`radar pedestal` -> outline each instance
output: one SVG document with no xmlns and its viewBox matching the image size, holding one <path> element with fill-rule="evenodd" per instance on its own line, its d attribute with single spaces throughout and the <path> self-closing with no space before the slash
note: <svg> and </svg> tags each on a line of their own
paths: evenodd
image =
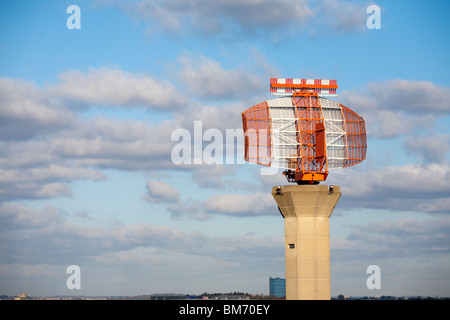
<svg viewBox="0 0 450 320">
<path fill-rule="evenodd" d="M 285 225 L 285 257 L 286 279 L 286 300 L 327 300 L 331 299 L 330 282 L 330 250 L 329 219 L 341 195 L 340 186 L 312 185 L 287 185 L 282 187 L 273 187 L 272 194 L 284 219 Z"/>
</svg>

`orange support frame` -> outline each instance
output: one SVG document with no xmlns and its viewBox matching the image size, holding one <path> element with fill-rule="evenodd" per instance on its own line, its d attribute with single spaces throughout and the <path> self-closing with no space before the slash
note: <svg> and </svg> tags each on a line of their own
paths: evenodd
<svg viewBox="0 0 450 320">
<path fill-rule="evenodd" d="M 312 92 L 307 89 L 303 89 L 293 93 L 293 100 L 296 110 L 296 117 L 298 120 L 298 135 L 297 139 L 299 146 L 297 155 L 298 159 L 295 175 L 292 179 L 298 182 L 303 181 L 313 182 L 316 181 L 324 181 L 328 175 L 326 155 L 325 136 L 322 112 L 319 98 L 317 93 Z M 289 172 L 285 174 L 289 181 L 289 176 L 293 174 Z"/>
</svg>

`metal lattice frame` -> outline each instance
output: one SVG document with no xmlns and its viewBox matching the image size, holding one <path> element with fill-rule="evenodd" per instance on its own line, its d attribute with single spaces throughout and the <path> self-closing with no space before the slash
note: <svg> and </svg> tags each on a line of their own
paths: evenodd
<svg viewBox="0 0 450 320">
<path fill-rule="evenodd" d="M 299 145 L 298 160 L 298 165 L 295 172 L 308 173 L 318 173 L 327 174 L 327 161 L 322 157 L 318 158 L 317 147 L 317 127 L 319 123 L 323 123 L 323 119 L 320 101 L 316 93 L 303 92 L 299 92 L 293 94 L 293 100 L 296 110 L 296 116 L 298 120 L 298 141 Z"/>
</svg>

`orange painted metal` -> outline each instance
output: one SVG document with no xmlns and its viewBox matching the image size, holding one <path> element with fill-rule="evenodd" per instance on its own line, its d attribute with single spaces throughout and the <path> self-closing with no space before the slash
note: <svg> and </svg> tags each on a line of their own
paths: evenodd
<svg viewBox="0 0 450 320">
<path fill-rule="evenodd" d="M 318 131 L 316 129 L 323 121 L 322 111 L 319 98 L 317 94 L 308 90 L 300 90 L 293 93 L 293 100 L 296 110 L 296 117 L 298 120 L 298 138 L 299 146 L 297 167 L 295 171 L 298 173 L 296 178 L 300 178 L 301 181 L 309 180 L 316 181 L 322 181 L 324 175 L 328 175 L 326 157 L 318 156 L 316 146 L 317 135 Z M 322 154 L 324 153 L 322 144 Z"/>
<path fill-rule="evenodd" d="M 317 123 L 316 124 L 316 130 L 315 128 L 316 134 L 316 144 L 315 142 L 316 150 L 316 162 L 320 163 L 324 161 L 326 156 L 326 150 L 325 131 L 325 127 L 323 123 L 324 122 L 319 122 Z"/>
<path fill-rule="evenodd" d="M 357 114 L 353 111 L 346 107 L 340 104 L 343 115 L 346 134 L 346 147 L 344 155 L 346 159 L 343 166 L 346 167 L 359 163 L 366 158 L 367 142 L 364 119 Z"/>
<path fill-rule="evenodd" d="M 265 101 L 253 107 L 242 113 L 243 128 L 245 135 L 245 160 L 262 165 L 269 166 L 271 165 L 271 146 L 270 123 L 271 119 L 269 113 L 269 107 Z"/>
</svg>

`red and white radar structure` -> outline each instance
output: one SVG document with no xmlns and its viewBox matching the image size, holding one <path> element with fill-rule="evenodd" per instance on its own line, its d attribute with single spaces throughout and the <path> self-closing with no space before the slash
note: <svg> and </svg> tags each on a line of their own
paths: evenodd
<svg viewBox="0 0 450 320">
<path fill-rule="evenodd" d="M 359 163 L 366 159 L 367 143 L 366 132 L 364 119 L 356 113 L 347 107 L 325 97 L 336 96 L 337 80 L 313 79 L 270 78 L 270 92 L 279 97 L 257 104 L 242 113 L 242 117 L 245 142 L 245 160 L 253 163 L 282 169 L 288 181 L 300 184 L 316 184 L 327 179 L 328 170 L 348 167 Z"/>
</svg>

